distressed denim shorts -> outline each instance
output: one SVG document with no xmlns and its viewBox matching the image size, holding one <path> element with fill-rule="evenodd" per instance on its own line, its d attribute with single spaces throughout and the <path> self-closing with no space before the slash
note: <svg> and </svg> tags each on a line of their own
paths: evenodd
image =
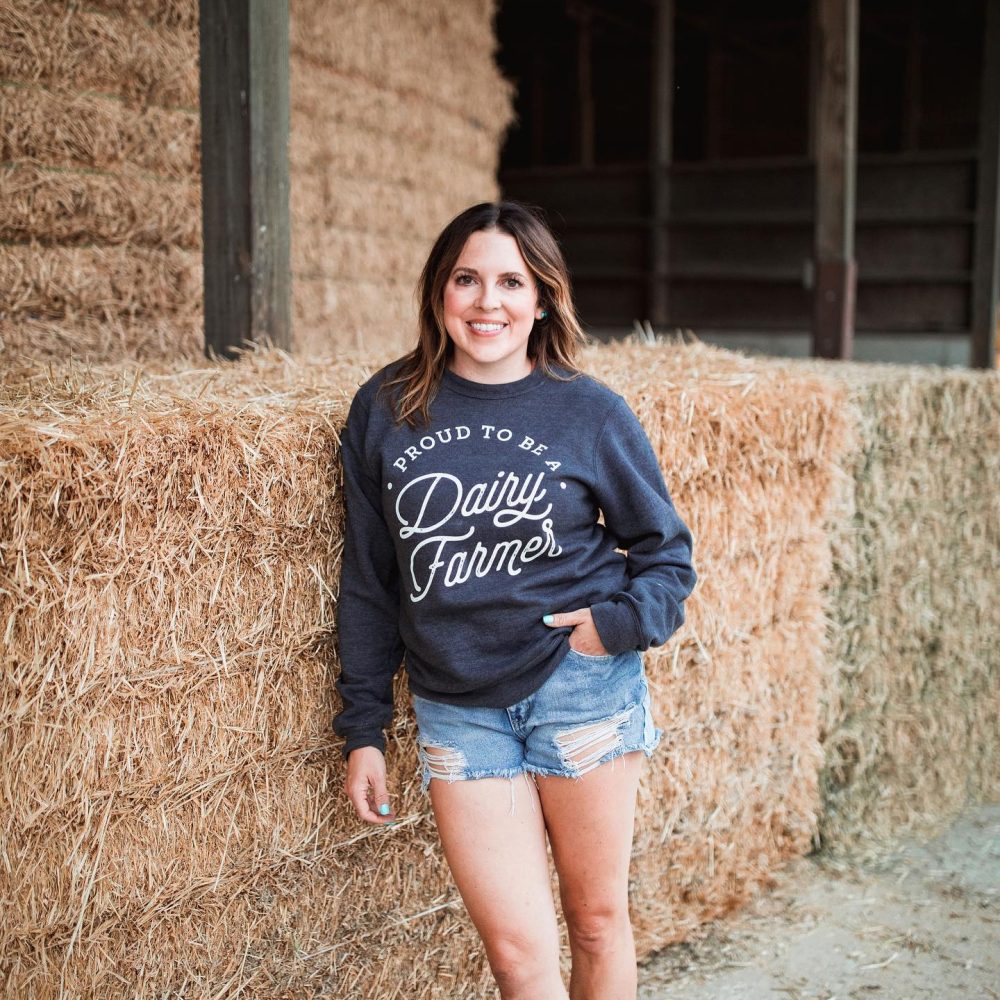
<svg viewBox="0 0 1000 1000">
<path fill-rule="evenodd" d="M 422 789 L 426 792 L 433 777 L 450 781 L 494 777 L 513 778 L 523 773 L 579 777 L 601 764 L 638 749 L 650 758 L 663 732 L 654 726 L 642 652 L 637 650 L 594 656 L 568 648 L 566 655 L 539 690 L 507 708 L 463 707 L 432 701 L 411 693 L 418 730 L 419 755 L 422 768 Z"/>
</svg>

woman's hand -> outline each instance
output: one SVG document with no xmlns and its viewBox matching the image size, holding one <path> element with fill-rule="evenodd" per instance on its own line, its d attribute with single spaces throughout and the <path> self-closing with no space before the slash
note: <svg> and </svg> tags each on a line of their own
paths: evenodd
<svg viewBox="0 0 1000 1000">
<path fill-rule="evenodd" d="M 570 625 L 575 626 L 569 637 L 571 648 L 584 654 L 598 656 L 609 655 L 602 642 L 594 624 L 590 608 L 586 607 L 566 613 L 562 613 L 545 616 L 542 620 L 551 627 L 558 627 Z"/>
<path fill-rule="evenodd" d="M 384 755 L 378 747 L 357 747 L 349 753 L 344 788 L 359 817 L 367 822 L 379 825 L 385 825 L 394 821 L 396 816 L 389 803 L 389 796 L 386 785 L 386 767 Z M 384 805 L 387 810 L 384 814 L 379 814 L 379 807 Z"/>
</svg>

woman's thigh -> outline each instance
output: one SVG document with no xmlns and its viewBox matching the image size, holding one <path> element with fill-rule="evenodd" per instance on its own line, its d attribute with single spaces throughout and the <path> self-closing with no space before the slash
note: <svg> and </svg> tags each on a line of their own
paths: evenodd
<svg viewBox="0 0 1000 1000">
<path fill-rule="evenodd" d="M 554 860 L 558 873 L 564 912 L 569 923 L 589 915 L 599 919 L 628 912 L 628 878 L 634 829 L 637 792 L 644 756 L 638 749 L 604 763 L 580 777 L 536 775 L 536 781 Z"/>
<path fill-rule="evenodd" d="M 449 781 L 435 777 L 430 783 L 431 800 L 445 857 L 472 920 L 483 939 L 492 965 L 510 960 L 512 950 L 546 965 L 550 973 L 558 971 L 558 930 L 551 888 L 543 817 L 534 780 L 524 773 L 515 777 Z"/>
<path fill-rule="evenodd" d="M 564 911 L 571 930 L 587 931 L 582 918 L 593 923 L 609 917 L 618 918 L 627 908 L 627 890 L 638 786 L 644 756 L 651 756 L 663 735 L 654 724 L 642 654 L 637 651 L 591 657 L 572 650 L 550 680 L 539 691 L 529 717 L 534 726 L 528 746 L 527 767 L 534 771 L 559 879 Z"/>
</svg>

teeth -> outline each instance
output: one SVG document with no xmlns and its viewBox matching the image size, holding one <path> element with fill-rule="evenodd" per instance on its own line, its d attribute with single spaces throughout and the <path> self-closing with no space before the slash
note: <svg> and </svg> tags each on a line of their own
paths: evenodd
<svg viewBox="0 0 1000 1000">
<path fill-rule="evenodd" d="M 469 324 L 476 330 L 483 332 L 493 332 L 503 328 L 504 324 L 500 323 L 476 323 L 474 322 Z"/>
</svg>

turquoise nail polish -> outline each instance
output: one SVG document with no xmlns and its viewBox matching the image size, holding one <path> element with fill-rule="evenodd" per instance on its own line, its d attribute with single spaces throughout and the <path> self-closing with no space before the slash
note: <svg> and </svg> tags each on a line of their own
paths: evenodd
<svg viewBox="0 0 1000 1000">
<path fill-rule="evenodd" d="M 542 619 L 544 623 L 549 624 L 553 621 L 553 615 L 549 614 L 545 614 Z"/>
<path fill-rule="evenodd" d="M 390 812 L 390 807 L 388 803 L 384 803 L 379 806 L 379 814 L 384 816 Z"/>
</svg>

